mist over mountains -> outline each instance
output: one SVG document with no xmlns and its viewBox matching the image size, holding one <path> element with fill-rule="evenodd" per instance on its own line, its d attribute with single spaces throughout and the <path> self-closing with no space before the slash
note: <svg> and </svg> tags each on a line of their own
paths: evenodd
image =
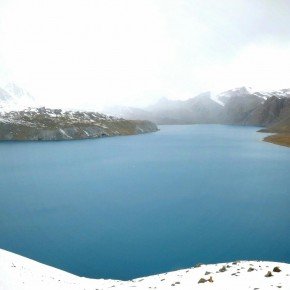
<svg viewBox="0 0 290 290">
<path fill-rule="evenodd" d="M 146 120 L 160 125 L 189 124 L 223 124 L 257 126 L 266 127 L 263 131 L 277 133 L 290 133 L 290 89 L 283 89 L 275 91 L 254 91 L 250 88 L 246 87 L 240 87 L 223 92 L 213 97 L 211 92 L 205 92 L 186 100 L 170 100 L 166 98 L 159 99 L 156 103 L 144 108 L 124 107 L 118 106 L 105 109 L 102 113 L 113 116 L 115 121 L 119 119 L 125 119 L 134 121 L 139 120 Z M 59 110 L 62 108 L 53 108 L 57 110 L 56 117 L 50 109 L 44 107 L 40 108 L 35 99 L 25 90 L 13 83 L 11 83 L 0 88 L 0 114 L 2 125 L 2 130 L 5 126 L 5 135 L 10 130 L 11 126 L 7 127 L 7 123 L 17 123 L 17 125 L 13 130 L 14 132 L 22 121 L 27 125 L 28 121 L 30 127 L 39 127 L 41 123 L 39 120 L 43 121 L 42 126 L 47 127 L 47 116 L 50 116 L 49 124 L 52 123 L 57 130 L 74 127 L 74 122 L 63 122 L 68 116 L 72 116 L 78 119 L 77 124 L 83 124 L 87 122 L 83 110 L 78 114 L 74 114 L 79 111 Z M 95 120 L 97 125 L 100 122 Z M 38 134 L 34 134 L 36 139 Z M 83 135 L 78 132 L 78 135 Z"/>
<path fill-rule="evenodd" d="M 264 126 L 270 126 L 275 124 L 279 124 L 280 130 L 289 132 L 288 124 L 290 116 L 290 89 L 284 89 L 277 91 L 272 91 L 264 92 L 260 91 L 256 92 L 246 87 L 241 87 L 226 91 L 214 97 L 208 92 L 203 93 L 184 101 L 176 100 L 171 100 L 164 98 L 160 99 L 157 103 L 146 108 L 142 109 L 130 107 L 114 107 L 106 109 L 105 113 L 128 119 L 146 119 L 154 122 L 158 124 L 209 124 L 226 124 L 241 125 Z"/>
<path fill-rule="evenodd" d="M 28 92 L 14 83 L 9 83 L 0 88 L 0 111 L 6 111 L 19 110 L 24 109 L 30 107 L 36 107 L 37 105 L 35 98 Z"/>
<path fill-rule="evenodd" d="M 12 83 L 0 89 L 0 140 L 67 140 L 96 138 L 108 136 L 128 135 L 132 135 L 153 132 L 158 130 L 156 125 L 149 121 L 126 120 L 106 115 L 91 111 L 64 110 L 60 108 L 54 109 L 39 106 L 33 97 L 27 91 Z"/>
</svg>

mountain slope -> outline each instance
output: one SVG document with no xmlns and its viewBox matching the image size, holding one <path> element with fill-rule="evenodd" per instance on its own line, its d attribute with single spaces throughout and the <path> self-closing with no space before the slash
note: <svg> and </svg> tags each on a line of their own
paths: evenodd
<svg viewBox="0 0 290 290">
<path fill-rule="evenodd" d="M 114 108 L 108 109 L 105 112 L 113 115 L 129 119 L 146 119 L 161 125 L 182 124 L 207 123 L 218 123 L 220 120 L 220 116 L 222 112 L 222 106 L 213 100 L 212 100 L 210 92 L 206 92 L 185 101 L 175 100 L 169 100 L 165 98 L 160 99 L 157 103 L 146 108 L 142 109 L 123 107 L 118 107 L 118 111 Z"/>
<path fill-rule="evenodd" d="M 268 136 L 264 139 L 264 141 L 290 147 L 290 99 L 284 99 L 286 98 L 282 99 L 274 100 L 276 105 L 275 108 L 275 112 L 277 117 L 273 120 L 267 128 L 260 130 L 262 132 L 276 133 L 276 134 Z M 273 112 L 272 117 L 274 114 Z"/>
<path fill-rule="evenodd" d="M 203 265 L 176 271 L 127 281 L 96 279 L 90 279 L 77 276 L 6 251 L 0 249 L 0 289 L 7 290 L 84 290 L 103 290 L 108 289 L 125 290 L 133 288 L 137 290 L 154 289 L 166 290 L 171 289 L 195 289 L 214 290 L 237 289 L 245 290 L 252 289 L 290 289 L 290 265 L 285 263 L 254 261 L 241 261 L 230 263 L 226 263 L 207 265 Z"/>
<path fill-rule="evenodd" d="M 19 111 L 4 112 L 0 113 L 0 140 L 60 140 L 81 139 L 94 138 L 106 136 L 126 135 L 130 135 L 158 131 L 157 127 L 154 123 L 147 121 L 133 121 L 116 118 L 93 112 L 63 111 L 59 109 L 49 109 L 42 107 L 44 108 L 30 109 Z"/>
<path fill-rule="evenodd" d="M 36 104 L 35 99 L 26 91 L 15 84 L 14 83 L 10 83 L 1 88 L 0 89 L 0 111 L 22 110 L 23 109 L 31 106 L 35 106 Z"/>
<path fill-rule="evenodd" d="M 221 120 L 222 123 L 231 124 L 235 124 L 244 125 L 246 120 L 253 110 L 255 110 L 259 105 L 263 104 L 264 100 L 263 98 L 250 93 L 244 86 L 242 88 L 231 90 L 221 93 L 218 97 L 219 100 L 224 103 L 223 112 L 222 114 L 223 116 Z"/>
<path fill-rule="evenodd" d="M 175 100 L 169 100 L 165 98 L 160 99 L 157 103 L 144 109 L 128 108 L 118 107 L 118 116 L 133 119 L 147 119 L 160 124 L 212 124 L 212 123 L 236 125 L 244 125 L 266 127 L 262 132 L 283 133 L 283 136 L 273 136 L 265 138 L 266 141 L 271 140 L 283 140 L 283 145 L 288 144 L 290 147 L 290 89 L 283 89 L 278 91 L 258 92 L 246 87 L 242 87 L 222 92 L 213 99 L 210 92 L 206 92 L 185 101 Z M 117 112 L 111 109 L 110 114 L 114 115 Z M 285 139 L 289 140 L 285 143 Z"/>
</svg>

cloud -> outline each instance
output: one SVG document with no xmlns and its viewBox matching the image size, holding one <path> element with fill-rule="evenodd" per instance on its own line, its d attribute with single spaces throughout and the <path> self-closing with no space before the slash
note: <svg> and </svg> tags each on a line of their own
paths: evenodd
<svg viewBox="0 0 290 290">
<path fill-rule="evenodd" d="M 288 23 L 289 7 L 285 1 L 244 1 L 158 0 L 65 0 L 59 1 L 3 0 L 0 4 L 0 64 L 10 73 L 12 78 L 21 83 L 37 97 L 39 101 L 51 106 L 66 106 L 82 108 L 97 108 L 107 105 L 118 104 L 143 106 L 162 96 L 173 98 L 184 98 L 191 97 L 204 90 L 217 90 L 239 85 L 248 85 L 264 88 L 287 86 L 289 78 L 289 27 Z"/>
</svg>

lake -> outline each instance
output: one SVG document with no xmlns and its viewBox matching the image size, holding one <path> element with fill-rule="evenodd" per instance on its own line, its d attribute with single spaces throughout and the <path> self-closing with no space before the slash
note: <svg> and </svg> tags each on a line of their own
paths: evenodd
<svg viewBox="0 0 290 290">
<path fill-rule="evenodd" d="M 257 259 L 290 262 L 290 149 L 261 141 L 265 134 L 257 133 L 258 128 L 216 125 L 190 125 L 186 126 L 160 126 L 160 132 L 143 135 L 63 142 L 0 142 L 0 247 L 5 249 L 82 276 L 123 279 L 127 279 L 189 267 L 199 263 L 211 263 L 245 259 Z"/>
</svg>

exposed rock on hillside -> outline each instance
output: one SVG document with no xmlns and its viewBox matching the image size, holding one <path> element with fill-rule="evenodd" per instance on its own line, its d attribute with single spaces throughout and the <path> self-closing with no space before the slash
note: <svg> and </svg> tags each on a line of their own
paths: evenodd
<svg viewBox="0 0 290 290">
<path fill-rule="evenodd" d="M 93 112 L 83 112 L 63 111 L 59 109 L 49 109 L 42 107 L 44 108 L 28 109 L 20 111 L 2 112 L 0 115 L 0 140 L 59 140 L 82 139 L 102 137 L 106 136 L 125 135 L 130 135 L 158 131 L 157 126 L 153 123 L 149 121 L 133 121 L 116 118 Z"/>
<path fill-rule="evenodd" d="M 251 94 L 244 94 L 246 95 L 241 95 L 238 97 L 233 96 L 228 98 L 225 103 L 223 114 L 223 118 L 222 122 L 230 124 L 245 124 L 246 121 L 254 110 L 261 105 L 262 105 L 264 100 L 261 98 Z"/>
</svg>

